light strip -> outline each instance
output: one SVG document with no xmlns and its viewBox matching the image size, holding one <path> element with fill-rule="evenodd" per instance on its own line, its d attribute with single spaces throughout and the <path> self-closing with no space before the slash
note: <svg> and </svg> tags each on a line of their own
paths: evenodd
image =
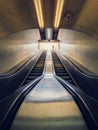
<svg viewBox="0 0 98 130">
<path fill-rule="evenodd" d="M 37 15 L 39 26 L 42 30 L 44 27 L 44 22 L 42 9 L 42 5 L 41 0 L 34 0 L 34 3 Z"/>
<path fill-rule="evenodd" d="M 55 0 L 57 1 L 56 4 L 55 19 L 54 20 L 54 28 L 57 29 L 58 29 L 60 22 L 63 8 L 64 4 L 64 1 L 66 0 Z"/>
</svg>

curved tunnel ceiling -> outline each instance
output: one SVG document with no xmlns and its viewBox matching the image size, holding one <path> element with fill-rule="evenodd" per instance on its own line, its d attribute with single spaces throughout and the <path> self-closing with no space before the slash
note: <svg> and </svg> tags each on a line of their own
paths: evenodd
<svg viewBox="0 0 98 130">
<path fill-rule="evenodd" d="M 33 0 L 9 0 L 11 1 L 5 0 L 1 0 L 0 3 L 0 39 L 2 39 L 10 35 L 11 34 L 22 31 L 23 30 L 31 29 L 35 28 L 39 28 L 35 9 L 34 5 Z M 81 31 L 93 36 L 98 39 L 98 0 L 65 0 L 64 7 L 63 9 L 60 23 L 59 28 L 66 28 L 68 29 Z M 44 18 L 45 28 L 53 28 L 54 19 L 55 11 L 55 2 L 58 0 L 42 0 L 43 6 Z"/>
</svg>

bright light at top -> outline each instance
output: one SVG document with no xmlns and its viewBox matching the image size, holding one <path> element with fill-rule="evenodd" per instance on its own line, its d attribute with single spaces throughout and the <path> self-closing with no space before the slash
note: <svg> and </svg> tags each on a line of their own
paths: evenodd
<svg viewBox="0 0 98 130">
<path fill-rule="evenodd" d="M 39 25 L 42 30 L 44 27 L 44 21 L 43 17 L 42 4 L 41 0 L 34 0 L 34 3 L 37 15 Z"/>
<path fill-rule="evenodd" d="M 58 41 L 56 42 L 47 42 L 49 41 L 45 42 L 41 41 L 39 43 L 39 49 L 42 49 L 40 50 L 45 49 L 47 49 L 45 50 L 51 51 L 53 48 L 58 50 L 59 48 L 59 42 Z"/>
<path fill-rule="evenodd" d="M 56 10 L 54 22 L 54 28 L 57 29 L 58 29 L 60 22 L 63 8 L 65 0 L 57 0 L 56 6 Z"/>
</svg>

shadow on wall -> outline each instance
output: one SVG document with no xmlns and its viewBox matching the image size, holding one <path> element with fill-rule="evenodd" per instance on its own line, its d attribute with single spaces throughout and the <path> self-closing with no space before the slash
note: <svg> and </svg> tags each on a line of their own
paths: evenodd
<svg viewBox="0 0 98 130">
<path fill-rule="evenodd" d="M 0 42 L 0 74 L 4 73 L 22 61 L 27 58 L 32 56 L 37 50 L 38 48 L 38 44 L 37 42 L 40 38 L 39 30 L 37 29 L 33 29 L 31 30 L 23 31 L 12 35 L 8 37 Z"/>
<path fill-rule="evenodd" d="M 65 29 L 61 29 L 59 30 L 58 39 L 61 40 L 60 47 L 60 49 L 64 51 L 67 56 L 73 59 L 80 64 L 92 72 L 98 75 L 98 68 L 97 70 L 98 62 L 98 41 L 92 37 L 87 35 L 87 34 L 76 31 L 69 30 Z"/>
</svg>

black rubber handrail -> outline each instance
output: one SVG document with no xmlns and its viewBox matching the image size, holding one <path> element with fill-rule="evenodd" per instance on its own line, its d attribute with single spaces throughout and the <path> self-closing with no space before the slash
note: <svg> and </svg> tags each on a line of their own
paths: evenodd
<svg viewBox="0 0 98 130">
<path fill-rule="evenodd" d="M 65 60 L 67 59 L 61 56 L 63 55 L 58 54 L 58 51 L 57 54 L 63 63 L 66 67 L 70 73 L 74 78 L 74 79 L 77 83 L 80 88 L 91 97 L 96 100 L 98 101 L 98 77 L 94 76 L 87 75 L 78 70 L 70 61 L 67 60 L 69 59 Z"/>
<path fill-rule="evenodd" d="M 11 126 L 13 120 L 21 104 L 26 96 L 34 87 L 44 76 L 44 71 L 41 76 L 40 76 L 34 80 L 22 86 L 21 86 L 8 97 L 1 101 L 0 102 L 0 107 L 1 105 L 0 110 L 0 114 L 1 112 L 0 119 L 0 130 L 2 129 L 3 130 L 9 130 Z M 45 69 L 42 70 L 45 71 Z M 45 67 L 45 64 L 44 65 Z"/>
<path fill-rule="evenodd" d="M 34 57 L 29 61 L 19 70 L 15 73 L 9 76 L 5 76 L 1 78 L 0 79 L 0 100 L 2 100 L 8 96 L 13 92 L 19 87 L 21 83 L 24 79 L 30 70 L 32 66 L 33 67 L 35 65 L 40 56 L 42 52 L 38 54 L 38 57 L 36 54 L 36 57 Z"/>
<path fill-rule="evenodd" d="M 70 66 L 72 66 L 83 75 L 87 77 L 93 78 L 97 78 L 98 80 L 98 75 L 90 74 L 87 73 L 82 70 L 69 59 L 64 55 L 60 54 L 59 55 L 63 56 L 62 59 L 64 57 L 67 61 L 68 62 L 72 65 Z M 58 51 L 58 53 L 59 53 L 59 52 Z"/>
<path fill-rule="evenodd" d="M 74 86 L 71 84 L 62 79 L 56 75 L 55 74 L 55 78 L 63 85 L 66 90 L 67 88 L 67 90 L 72 96 L 76 102 L 86 122 L 89 130 L 98 130 L 98 101 L 95 100 L 86 95 L 87 94 L 80 89 L 75 86 Z"/>
<path fill-rule="evenodd" d="M 9 72 L 9 73 L 7 72 L 8 73 L 0 74 L 0 79 L 14 76 L 15 75 L 18 73 L 26 66 L 27 64 L 32 61 L 33 58 L 36 59 L 36 62 L 40 56 L 42 52 L 40 52 L 39 54 L 35 54 L 27 60 L 26 60 L 26 62 L 22 64 L 18 69 L 16 69 L 14 72 Z M 35 57 L 35 58 L 34 58 Z"/>
<path fill-rule="evenodd" d="M 60 61 L 60 63 L 63 67 L 66 72 L 70 78 L 70 79 L 72 82 L 72 84 L 76 85 L 78 87 L 77 83 L 76 82 L 68 70 L 59 57 L 55 51 L 53 49 L 52 54 L 52 58 L 54 63 L 55 61 L 53 57 L 53 55 L 56 55 L 59 61 L 58 64 Z M 54 69 L 56 71 L 55 66 L 53 63 Z M 58 74 L 56 72 L 54 73 Z M 59 74 L 59 76 L 60 76 L 60 75 Z M 62 77 L 62 76 L 61 75 L 61 77 Z M 66 80 L 67 80 L 67 79 L 66 78 Z"/>
<path fill-rule="evenodd" d="M 41 61 L 43 61 L 43 67 L 41 69 L 43 72 L 39 75 L 38 76 L 38 77 L 43 74 L 44 74 L 44 69 L 45 65 L 44 62 L 45 64 L 46 55 L 46 51 L 43 51 L 40 56 L 38 60 L 35 62 L 34 66 L 32 66 L 30 70 L 23 81 L 20 86 L 24 85 L 25 83 L 26 85 L 26 81 L 34 69 L 36 69 L 36 65 L 40 63 L 39 61 L 41 60 L 39 59 L 42 58 L 44 59 L 42 60 Z M 29 82 L 33 80 L 34 79 L 32 79 L 31 78 Z M 34 76 L 34 71 L 33 74 Z M 39 66 L 39 68 L 40 68 L 40 67 Z"/>
<path fill-rule="evenodd" d="M 1 102 L 0 103 L 0 114 L 1 112 L 0 117 L 0 130 L 9 130 L 11 126 L 13 120 L 21 104 L 26 96 L 34 87 L 43 77 L 45 75 L 43 75 L 39 77 L 33 81 L 28 84 L 27 84 L 22 87 L 21 87 L 18 89 L 6 99 Z"/>
</svg>

